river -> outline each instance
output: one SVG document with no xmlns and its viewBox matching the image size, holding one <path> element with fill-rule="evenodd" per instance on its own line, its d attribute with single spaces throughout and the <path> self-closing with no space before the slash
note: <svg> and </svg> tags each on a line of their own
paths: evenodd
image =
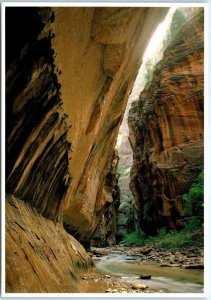
<svg viewBox="0 0 211 300">
<path fill-rule="evenodd" d="M 107 255 L 102 256 L 95 261 L 96 271 L 102 274 L 106 274 L 110 275 L 115 278 L 115 280 L 132 284 L 137 282 L 142 283 L 148 286 L 149 288 L 165 292 L 172 293 L 203 293 L 203 270 L 192 270 L 175 267 L 168 268 L 160 267 L 159 263 L 151 262 L 145 262 L 140 260 L 140 257 L 135 256 L 131 256 L 124 254 L 111 253 Z M 143 274 L 151 275 L 151 280 L 142 280 L 138 278 Z"/>
</svg>

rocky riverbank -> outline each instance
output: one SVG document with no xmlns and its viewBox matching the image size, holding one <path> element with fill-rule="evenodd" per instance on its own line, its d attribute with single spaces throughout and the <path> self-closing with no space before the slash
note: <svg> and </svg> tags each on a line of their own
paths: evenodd
<svg viewBox="0 0 211 300">
<path fill-rule="evenodd" d="M 165 292 L 162 290 L 157 290 L 149 288 L 146 284 L 138 283 L 136 282 L 132 284 L 126 282 L 122 282 L 115 277 L 116 276 L 111 276 L 107 274 L 102 276 L 98 273 L 89 273 L 89 274 L 82 277 L 81 278 L 81 285 L 80 283 L 81 288 L 80 292 L 85 293 L 142 293 Z"/>
<path fill-rule="evenodd" d="M 120 245 L 121 246 L 116 246 L 108 248 L 93 248 L 90 254 L 93 259 L 99 259 L 101 256 L 110 254 L 111 253 L 119 253 L 119 254 L 123 253 L 129 256 L 136 256 L 140 257 L 140 263 L 147 262 L 152 262 L 159 263 L 161 267 L 176 267 L 188 269 L 203 269 L 204 267 L 203 248 L 191 247 L 183 251 L 172 252 L 170 251 L 165 251 L 156 248 L 152 246 L 148 247 L 149 246 L 139 247 L 127 247 Z"/>
<path fill-rule="evenodd" d="M 79 286 L 81 287 L 79 292 L 86 293 L 162 293 L 171 293 L 170 284 L 168 287 L 161 283 L 156 286 L 153 284 L 160 275 L 168 278 L 168 272 L 170 277 L 173 273 L 169 271 L 174 269 L 177 275 L 179 272 L 183 272 L 181 269 L 203 269 L 204 265 L 202 249 L 196 248 L 191 248 L 183 252 L 182 251 L 178 252 L 163 251 L 154 247 L 150 247 L 146 246 L 142 247 L 127 247 L 123 245 L 116 246 L 105 248 L 92 248 L 89 253 L 96 265 L 96 270 L 94 271 L 84 273 L 80 280 Z M 106 266 L 113 263 L 109 260 L 123 256 L 125 260 L 122 265 L 126 264 L 128 267 L 127 260 L 129 264 L 134 261 L 135 265 L 144 265 L 139 277 L 134 276 L 133 278 L 124 275 L 121 268 L 117 270 L 116 274 L 108 271 L 111 269 L 102 269 L 102 262 L 106 262 Z M 145 275 L 146 267 L 150 265 L 149 272 L 152 271 L 152 278 L 150 273 Z M 147 275 L 149 280 L 143 280 L 141 279 Z M 154 273 L 154 266 L 156 266 L 158 273 Z M 131 269 L 133 269 L 134 264 L 131 265 Z M 133 274 L 138 274 L 135 270 Z M 194 273 L 197 270 L 193 270 Z M 122 276 L 119 275 L 122 272 Z"/>
</svg>

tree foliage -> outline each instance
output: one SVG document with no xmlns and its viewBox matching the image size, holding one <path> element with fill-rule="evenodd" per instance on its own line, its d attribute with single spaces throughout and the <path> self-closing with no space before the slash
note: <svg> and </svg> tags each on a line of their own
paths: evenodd
<svg viewBox="0 0 211 300">
<path fill-rule="evenodd" d="M 202 170 L 195 183 L 191 187 L 188 193 L 183 196 L 184 204 L 184 216 L 188 217 L 185 225 L 183 229 L 179 231 L 173 230 L 167 233 L 165 228 L 160 230 L 157 236 L 147 236 L 141 231 L 136 231 L 131 233 L 124 237 L 124 244 L 130 246 L 135 246 L 152 245 L 158 248 L 163 249 L 168 249 L 172 251 L 182 250 L 183 248 L 198 245 L 203 245 L 203 214 L 204 192 L 204 173 Z"/>
<path fill-rule="evenodd" d="M 204 171 L 202 171 L 199 175 L 196 181 L 191 187 L 188 193 L 183 196 L 184 206 L 184 215 L 187 216 L 195 216 L 199 218 L 201 220 L 203 220 L 203 216 L 204 198 Z"/>
<path fill-rule="evenodd" d="M 184 24 L 186 21 L 186 19 L 182 12 L 180 10 L 176 10 L 173 16 L 170 28 L 171 38 L 172 39 L 176 36 L 180 29 Z"/>
<path fill-rule="evenodd" d="M 166 36 L 166 37 L 163 41 L 163 49 L 164 51 L 177 34 L 181 28 L 185 23 L 186 22 L 186 18 L 180 10 L 176 10 L 172 18 L 172 20 L 169 31 Z"/>
<path fill-rule="evenodd" d="M 151 61 L 152 60 L 148 60 L 145 65 L 146 71 L 145 79 L 146 85 L 147 86 L 149 86 L 152 81 L 153 77 L 153 74 L 155 67 Z"/>
</svg>

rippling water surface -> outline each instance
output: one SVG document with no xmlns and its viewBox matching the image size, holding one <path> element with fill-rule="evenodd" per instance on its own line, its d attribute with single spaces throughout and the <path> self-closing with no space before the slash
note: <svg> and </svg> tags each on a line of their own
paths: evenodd
<svg viewBox="0 0 211 300">
<path fill-rule="evenodd" d="M 96 261 L 96 267 L 97 271 L 104 274 L 108 274 L 116 277 L 120 280 L 126 282 L 134 283 L 135 282 L 140 282 L 148 286 L 153 289 L 159 290 L 163 290 L 163 292 L 180 293 L 203 293 L 203 270 L 192 270 L 175 267 L 168 268 L 160 267 L 159 264 L 142 262 L 140 258 L 135 256 L 129 256 L 122 254 L 108 254 L 110 255 L 103 256 L 100 260 Z M 152 276 L 150 280 L 142 280 L 138 278 L 142 274 L 147 274 Z"/>
</svg>

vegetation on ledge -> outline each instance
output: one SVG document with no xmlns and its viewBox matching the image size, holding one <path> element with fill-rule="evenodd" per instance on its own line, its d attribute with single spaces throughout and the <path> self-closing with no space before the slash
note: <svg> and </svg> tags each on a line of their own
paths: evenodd
<svg viewBox="0 0 211 300">
<path fill-rule="evenodd" d="M 146 236 L 143 232 L 139 231 L 134 232 L 125 236 L 124 240 L 124 244 L 128 246 L 142 246 L 146 245 L 153 246 L 162 250 L 169 249 L 167 250 L 176 251 L 195 246 L 199 247 L 203 247 L 203 207 L 204 185 L 204 181 L 203 170 L 199 175 L 195 183 L 191 187 L 188 193 L 183 196 L 184 204 L 184 217 L 185 225 L 183 229 L 179 231 L 173 230 L 167 233 L 165 228 L 160 230 L 157 236 Z"/>
</svg>

